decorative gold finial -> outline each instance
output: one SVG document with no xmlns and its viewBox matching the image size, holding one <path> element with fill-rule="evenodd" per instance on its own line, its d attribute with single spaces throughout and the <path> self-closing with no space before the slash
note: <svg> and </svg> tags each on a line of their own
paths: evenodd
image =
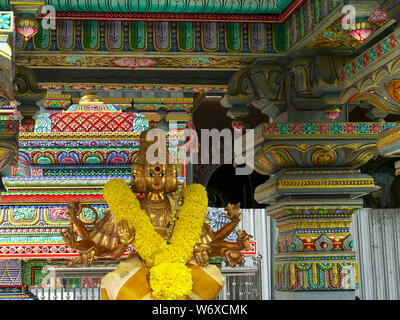
<svg viewBox="0 0 400 320">
<path fill-rule="evenodd" d="M 102 100 L 96 95 L 96 92 L 93 92 L 89 91 L 85 93 L 87 94 L 85 95 L 80 99 L 79 103 L 97 102 L 101 102 L 102 104 Z"/>
</svg>

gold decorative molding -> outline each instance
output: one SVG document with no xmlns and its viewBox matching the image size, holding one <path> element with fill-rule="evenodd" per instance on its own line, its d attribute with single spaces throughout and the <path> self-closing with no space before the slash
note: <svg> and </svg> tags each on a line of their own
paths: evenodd
<svg viewBox="0 0 400 320">
<path fill-rule="evenodd" d="M 400 141 L 400 127 L 398 127 L 396 126 L 385 132 L 380 135 L 377 139 L 377 148 L 380 149 L 384 148 L 396 142 Z"/>
<path fill-rule="evenodd" d="M 295 180 L 277 180 L 277 186 L 279 189 L 302 188 L 337 188 L 344 187 L 348 188 L 369 187 L 373 187 L 375 186 L 373 178 L 365 178 L 361 179 L 353 178 L 346 178 L 342 179 L 332 178 L 328 178 L 324 179 L 317 179 Z"/>
</svg>

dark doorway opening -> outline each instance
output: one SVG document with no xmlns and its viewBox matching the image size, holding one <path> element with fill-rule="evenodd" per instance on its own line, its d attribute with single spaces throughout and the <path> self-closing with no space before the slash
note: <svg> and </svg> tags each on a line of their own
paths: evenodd
<svg viewBox="0 0 400 320">
<path fill-rule="evenodd" d="M 209 206 L 216 207 L 224 207 L 229 203 L 241 203 L 241 208 L 265 208 L 266 205 L 257 203 L 254 198 L 254 192 L 256 187 L 265 182 L 268 178 L 268 176 L 262 175 L 254 171 L 249 175 L 235 175 L 235 169 L 232 165 L 226 164 L 228 165 L 221 165 L 213 174 L 209 180 L 206 188 L 209 196 Z"/>
</svg>

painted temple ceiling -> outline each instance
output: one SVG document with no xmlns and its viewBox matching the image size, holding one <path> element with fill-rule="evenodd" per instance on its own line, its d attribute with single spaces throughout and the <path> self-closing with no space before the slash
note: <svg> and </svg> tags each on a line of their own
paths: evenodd
<svg viewBox="0 0 400 320">
<path fill-rule="evenodd" d="M 211 85 L 225 85 L 233 73 L 265 59 L 279 59 L 299 47 L 304 47 L 310 34 L 329 17 L 338 12 L 337 3 L 328 0 L 304 1 L 255 0 L 249 1 L 193 1 L 189 0 L 180 2 L 113 1 L 56 1 L 48 0 L 45 4 L 54 6 L 57 14 L 55 29 L 42 27 L 44 16 L 39 16 L 38 33 L 26 42 L 18 33 L 15 41 L 16 55 L 16 64 L 34 69 L 39 82 L 120 82 L 111 75 L 108 80 L 101 80 L 104 70 L 128 71 L 135 70 L 131 74 L 136 80 L 140 70 L 147 71 L 140 83 L 142 84 L 167 82 L 207 85 L 203 80 L 207 76 Z M 71 78 L 62 80 L 58 74 L 47 72 L 56 78 L 50 81 L 44 70 L 71 70 L 68 74 Z M 94 72 L 87 80 L 79 79 L 72 70 L 90 69 Z M 175 73 L 165 77 L 158 76 L 160 71 L 166 70 L 182 71 L 186 75 Z M 8 1 L 1 1 L 0 8 L 6 10 Z M 142 16 L 133 16 L 142 13 L 151 15 L 146 18 Z M 175 17 L 161 18 L 173 12 Z"/>
<path fill-rule="evenodd" d="M 69 17 L 58 17 L 55 29 L 43 27 L 43 23 L 39 23 L 38 33 L 29 41 L 24 42 L 22 37 L 16 37 L 16 48 L 21 52 L 30 52 L 41 53 L 48 52 L 57 53 L 61 51 L 86 53 L 95 51 L 104 53 L 109 52 L 149 53 L 166 54 L 179 54 L 215 56 L 251 56 L 255 58 L 284 54 L 328 17 L 338 11 L 335 2 L 324 0 L 309 1 L 299 1 L 300 5 L 282 22 L 254 22 L 249 19 L 252 15 L 229 15 L 233 20 L 227 22 L 220 18 L 213 20 L 213 15 L 207 15 L 208 19 L 201 21 L 193 21 L 189 18 L 182 17 L 177 21 L 163 21 L 156 18 L 148 19 L 112 17 L 107 19 L 75 16 L 75 12 L 71 12 Z"/>
<path fill-rule="evenodd" d="M 49 0 L 45 3 L 55 6 L 57 19 L 54 29 L 43 27 L 44 16 L 39 17 L 38 33 L 26 42 L 18 33 L 16 39 L 17 63 L 36 68 L 72 68 L 181 69 L 190 70 L 194 69 L 239 70 L 260 60 L 271 59 L 277 60 L 305 48 L 347 49 L 356 47 L 359 43 L 340 27 L 341 8 L 336 1 L 321 0 L 293 1 L 266 0 L 238 1 L 193 1 L 189 0 L 181 2 L 148 2 L 110 1 L 85 1 L 85 2 Z M 260 16 L 276 16 L 291 7 L 290 14 L 283 21 L 252 21 L 253 11 L 258 12 Z M 114 13 L 125 14 L 147 13 L 156 15 L 148 18 L 137 16 L 100 16 Z M 207 15 L 203 20 L 192 18 L 200 11 Z M 168 17 L 161 19 L 172 10 L 177 18 Z M 7 0 L 0 4 L 0 9 L 5 9 Z"/>
<path fill-rule="evenodd" d="M 45 27 L 46 14 L 38 14 L 38 33 L 26 40 L 17 32 L 15 42 L 15 64 L 31 70 L 37 82 L 37 86 L 52 93 L 59 92 L 68 93 L 91 89 L 109 91 L 112 86 L 128 95 L 134 92 L 156 90 L 166 92 L 181 92 L 183 97 L 191 92 L 209 92 L 221 94 L 227 91 L 229 81 L 237 71 L 262 69 L 270 90 L 275 94 L 278 76 L 271 77 L 267 71 L 269 65 L 281 65 L 290 61 L 291 69 L 300 80 L 302 76 L 312 77 L 312 68 L 320 68 L 327 57 L 316 61 L 296 61 L 304 53 L 309 57 L 316 56 L 321 49 L 340 58 L 334 59 L 334 68 L 311 83 L 304 81 L 295 85 L 299 103 L 321 105 L 320 96 L 324 99 L 323 104 L 330 105 L 340 101 L 336 96 L 341 84 L 335 72 L 351 60 L 351 55 L 356 51 L 369 46 L 368 41 L 388 29 L 393 23 L 390 11 L 386 22 L 376 26 L 374 34 L 364 44 L 353 38 L 341 25 L 343 1 L 317 0 L 266 0 L 220 1 L 213 0 L 155 1 L 101 0 L 74 1 L 48 0 L 40 3 L 54 7 L 56 20 L 54 27 Z M 367 16 L 380 6 L 392 9 L 393 1 L 355 0 L 351 3 Z M 24 1 L 14 0 L 11 7 L 8 0 L 0 0 L 0 10 L 18 9 Z M 280 88 L 278 101 L 279 111 L 284 102 L 286 93 Z M 311 92 L 319 97 L 315 101 L 307 97 Z M 262 104 L 272 98 L 262 96 Z M 251 81 L 259 85 L 262 77 Z"/>
<path fill-rule="evenodd" d="M 281 21 L 303 4 L 304 0 L 232 0 L 228 1 L 220 0 L 183 0 L 179 1 L 171 0 L 156 1 L 146 0 L 128 0 L 78 1 L 46 0 L 45 5 L 52 5 L 61 16 L 72 16 L 64 13 L 93 13 L 98 16 L 115 17 L 114 13 L 120 13 L 127 14 L 122 17 L 133 17 L 145 19 L 154 19 L 159 18 L 161 14 L 166 15 L 171 19 L 169 15 L 184 14 L 187 19 L 201 19 L 205 20 L 224 19 L 218 15 L 255 15 L 260 19 L 268 19 L 272 21 Z M 2 0 L 0 3 L 0 10 L 10 10 L 9 0 Z"/>
</svg>

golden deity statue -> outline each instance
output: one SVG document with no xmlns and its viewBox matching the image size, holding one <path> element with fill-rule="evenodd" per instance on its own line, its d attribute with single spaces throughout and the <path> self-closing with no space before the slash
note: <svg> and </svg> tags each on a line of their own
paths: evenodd
<svg viewBox="0 0 400 320">
<path fill-rule="evenodd" d="M 223 241 L 238 225 L 241 219 L 240 204 L 234 205 L 229 204 L 225 209 L 226 216 L 231 221 L 215 233 L 204 219 L 207 208 L 207 198 L 205 193 L 205 206 L 195 204 L 200 198 L 200 193 L 204 194 L 204 187 L 191 185 L 184 189 L 200 190 L 189 196 L 184 196 L 184 192 L 180 191 L 175 164 L 149 163 L 147 149 L 153 143 L 146 140 L 147 131 L 155 128 L 155 124 L 150 122 L 150 129 L 140 133 L 140 148 L 132 165 L 132 178 L 129 184 L 132 205 L 139 201 L 135 212 L 123 212 L 123 217 L 118 220 L 116 212 L 111 208 L 105 212 L 104 218 L 99 220 L 95 208 L 76 202 L 70 203 L 68 208 L 69 228 L 61 234 L 67 245 L 80 251 L 79 256 L 68 265 L 72 266 L 78 263 L 91 264 L 94 258 L 110 255 L 114 259 L 120 258 L 126 251 L 129 244 L 133 244 L 135 251 L 128 259 L 121 261 L 116 270 L 106 275 L 102 281 L 102 299 L 146 299 L 161 298 L 172 299 L 179 296 L 184 299 L 214 299 L 224 284 L 223 278 L 217 266 L 208 264 L 209 257 L 223 256 L 231 267 L 243 264 L 243 250 L 250 250 L 249 238 L 253 237 L 240 229 L 237 233 L 237 242 Z M 174 266 L 179 277 L 186 272 L 192 284 L 189 291 L 180 288 L 168 289 L 167 281 L 184 282 L 172 279 Z M 90 227 L 78 218 L 85 207 L 94 211 L 96 218 Z M 112 197 L 130 192 L 125 190 L 122 182 L 120 190 L 107 191 Z M 198 227 L 190 217 L 191 211 L 197 211 L 200 218 Z M 116 201 L 114 208 L 119 208 L 129 202 L 126 197 Z M 158 239 L 154 234 L 145 241 L 147 235 L 151 235 L 152 227 L 163 239 Z M 157 270 L 162 268 L 164 263 L 168 271 L 158 275 Z M 145 212 L 143 221 L 136 219 L 140 212 Z M 185 242 L 191 235 L 195 242 Z M 106 193 L 106 183 L 104 197 L 109 203 Z M 144 195 L 139 198 L 134 195 L 139 193 Z M 149 217 L 151 224 L 144 224 Z M 130 223 L 136 223 L 137 231 Z M 184 254 L 186 250 L 190 250 L 188 256 Z M 185 225 L 185 211 L 188 218 Z M 157 287 L 161 293 L 156 295 Z M 199 230 L 198 236 L 194 230 Z"/>
</svg>

